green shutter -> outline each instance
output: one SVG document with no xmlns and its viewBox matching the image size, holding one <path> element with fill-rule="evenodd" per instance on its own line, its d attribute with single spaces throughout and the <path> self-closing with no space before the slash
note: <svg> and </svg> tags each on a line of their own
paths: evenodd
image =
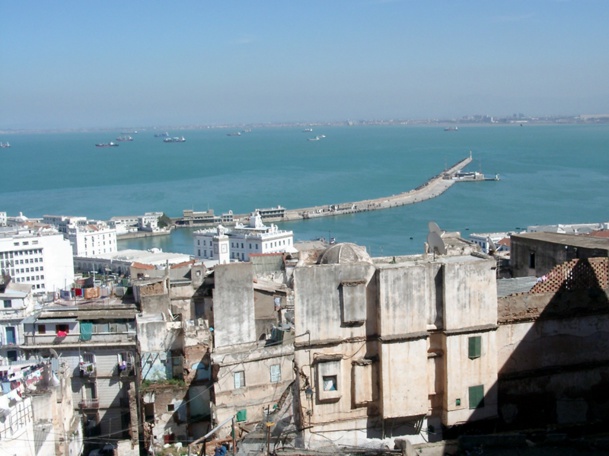
<svg viewBox="0 0 609 456">
<path fill-rule="evenodd" d="M 245 409 L 241 409 L 243 410 L 239 410 L 236 415 L 236 421 L 238 422 L 242 422 L 246 421 L 247 417 L 247 410 Z"/>
<path fill-rule="evenodd" d="M 484 386 L 482 385 L 475 386 L 469 387 L 469 409 L 473 409 L 480 408 L 484 407 Z"/>
<path fill-rule="evenodd" d="M 475 336 L 473 337 L 469 337 L 468 342 L 468 357 L 471 359 L 475 359 L 480 357 L 481 355 L 481 336 Z"/>
</svg>

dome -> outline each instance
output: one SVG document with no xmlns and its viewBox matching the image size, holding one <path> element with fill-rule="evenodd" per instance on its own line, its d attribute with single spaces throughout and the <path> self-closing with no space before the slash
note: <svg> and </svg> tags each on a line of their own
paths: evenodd
<svg viewBox="0 0 609 456">
<path fill-rule="evenodd" d="M 328 248 L 322 255 L 319 261 L 319 264 L 345 264 L 363 262 L 371 263 L 371 259 L 364 247 L 351 243 L 339 243 Z"/>
</svg>

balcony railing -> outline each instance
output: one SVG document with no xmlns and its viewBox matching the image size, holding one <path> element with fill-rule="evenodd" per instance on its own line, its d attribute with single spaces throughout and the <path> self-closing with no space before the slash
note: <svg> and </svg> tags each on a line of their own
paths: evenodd
<svg viewBox="0 0 609 456">
<path fill-rule="evenodd" d="M 79 408 L 82 409 L 99 409 L 99 400 L 97 399 L 88 399 L 84 400 L 79 401 Z"/>
<path fill-rule="evenodd" d="M 61 337 L 54 334 L 47 334 L 25 335 L 24 346 L 55 345 L 80 344 L 91 344 L 98 345 L 107 344 L 128 343 L 130 342 L 135 343 L 135 332 L 123 332 L 121 333 L 92 334 L 90 340 L 85 341 L 81 340 L 79 333 L 71 333 Z"/>
<path fill-rule="evenodd" d="M 79 366 L 80 374 L 81 377 L 88 377 L 93 378 L 97 376 L 97 373 L 96 364 L 94 363 L 81 362 Z"/>
</svg>

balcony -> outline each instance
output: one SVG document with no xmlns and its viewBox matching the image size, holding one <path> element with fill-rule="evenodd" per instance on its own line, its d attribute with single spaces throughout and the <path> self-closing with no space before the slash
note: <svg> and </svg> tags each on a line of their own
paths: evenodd
<svg viewBox="0 0 609 456">
<path fill-rule="evenodd" d="M 119 364 L 117 368 L 118 368 L 118 371 L 120 379 L 124 381 L 132 381 L 135 375 L 135 373 L 134 366 L 130 363 L 127 363 L 123 364 Z"/>
<path fill-rule="evenodd" d="M 80 376 L 80 377 L 84 377 L 95 378 L 97 374 L 96 365 L 95 363 L 89 362 L 81 362 L 79 366 Z"/>
<path fill-rule="evenodd" d="M 103 345 L 134 345 L 136 336 L 135 332 L 122 332 L 120 333 L 113 333 L 93 334 L 90 340 L 82 341 L 79 333 L 71 333 L 61 337 L 54 334 L 45 334 L 25 335 L 24 347 L 48 347 L 72 345 L 78 346 Z"/>
<path fill-rule="evenodd" d="M 99 400 L 97 399 L 87 399 L 85 400 L 81 400 L 79 403 L 79 407 L 81 410 L 92 409 L 99 409 Z"/>
</svg>

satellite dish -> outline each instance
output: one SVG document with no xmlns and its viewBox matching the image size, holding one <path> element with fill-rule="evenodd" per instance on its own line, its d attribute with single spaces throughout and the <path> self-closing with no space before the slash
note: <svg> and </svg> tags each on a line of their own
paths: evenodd
<svg viewBox="0 0 609 456">
<path fill-rule="evenodd" d="M 443 233 L 443 232 L 439 227 L 437 223 L 433 221 L 429 221 L 428 224 L 428 229 L 430 233 L 434 232 L 441 236 Z"/>
<path fill-rule="evenodd" d="M 445 255 L 447 252 L 445 244 L 440 235 L 436 232 L 433 231 L 428 234 L 427 241 L 430 251 L 435 254 Z"/>
<path fill-rule="evenodd" d="M 489 252 L 496 252 L 497 250 L 497 248 L 495 244 L 490 237 L 487 237 L 487 239 L 489 246 Z"/>
<path fill-rule="evenodd" d="M 49 348 L 49 349 L 51 356 L 56 357 L 54 358 L 59 358 L 59 356 L 56 351 L 52 348 Z"/>
</svg>

